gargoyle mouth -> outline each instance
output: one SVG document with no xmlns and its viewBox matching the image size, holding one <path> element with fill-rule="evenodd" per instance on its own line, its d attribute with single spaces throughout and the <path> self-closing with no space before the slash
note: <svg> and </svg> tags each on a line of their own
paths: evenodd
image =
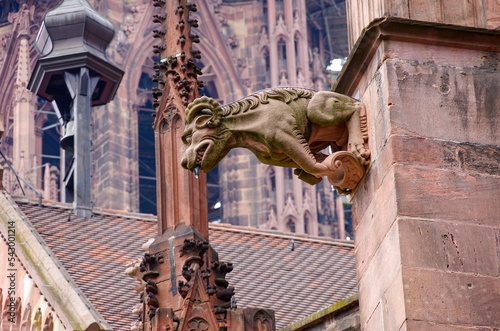
<svg viewBox="0 0 500 331">
<path fill-rule="evenodd" d="M 213 142 L 209 140 L 205 140 L 204 142 L 200 143 L 198 148 L 196 151 L 196 159 L 193 170 L 193 173 L 194 171 L 196 176 L 199 171 L 199 169 L 205 170 L 205 164 L 203 164 L 205 160 L 205 156 L 207 152 L 210 148 L 212 146 Z"/>
</svg>

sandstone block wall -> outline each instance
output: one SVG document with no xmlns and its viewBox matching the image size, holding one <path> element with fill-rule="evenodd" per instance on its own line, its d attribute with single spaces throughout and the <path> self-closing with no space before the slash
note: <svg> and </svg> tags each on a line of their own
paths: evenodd
<svg viewBox="0 0 500 331">
<path fill-rule="evenodd" d="M 403 23 L 389 20 L 378 27 L 378 33 L 361 42 L 364 61 L 351 60 L 350 66 L 363 62 L 363 69 L 352 68 L 358 75 L 357 84 L 338 83 L 336 91 L 359 95 L 368 108 L 370 144 L 373 164 L 355 195 L 353 209 L 358 223 L 355 231 L 361 326 L 363 330 L 493 330 L 500 325 L 500 203 L 500 118 L 497 114 L 500 104 L 495 91 L 500 91 L 499 54 L 498 43 L 487 46 L 488 41 L 500 40 L 498 34 L 488 37 L 487 31 L 420 25 L 410 21 Z M 347 69 L 343 77 L 352 79 Z"/>
</svg>

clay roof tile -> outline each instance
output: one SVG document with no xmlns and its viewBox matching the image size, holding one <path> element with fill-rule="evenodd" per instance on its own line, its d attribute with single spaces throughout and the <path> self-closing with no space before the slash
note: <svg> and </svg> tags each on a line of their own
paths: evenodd
<svg viewBox="0 0 500 331">
<path fill-rule="evenodd" d="M 255 307 L 270 308 L 275 311 L 277 328 L 281 328 L 357 292 L 353 244 L 326 238 L 315 238 L 227 225 L 210 225 L 210 243 L 218 253 L 221 260 L 234 263 L 234 270 L 226 276 L 231 285 L 235 287 L 238 307 Z M 128 330 L 133 319 L 132 309 L 138 302 L 138 296 L 133 289 L 137 282 L 125 274 L 125 264 L 142 256 L 141 245 L 156 235 L 157 227 L 154 217 L 150 215 L 131 214 L 121 211 L 96 211 L 89 221 L 74 216 L 66 204 L 46 203 L 41 207 L 24 198 L 17 201 L 18 205 L 77 284 L 99 312 L 115 330 Z"/>
</svg>

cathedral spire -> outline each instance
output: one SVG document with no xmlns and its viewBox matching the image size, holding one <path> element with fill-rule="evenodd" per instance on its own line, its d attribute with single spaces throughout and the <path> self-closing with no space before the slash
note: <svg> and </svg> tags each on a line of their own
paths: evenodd
<svg viewBox="0 0 500 331">
<path fill-rule="evenodd" d="M 272 311 L 264 310 L 237 309 L 236 304 L 235 290 L 224 277 L 233 270 L 233 264 L 219 261 L 218 255 L 208 242 L 208 228 L 206 182 L 202 173 L 191 173 L 181 168 L 182 136 L 186 120 L 185 108 L 198 96 L 198 90 L 203 84 L 196 79 L 201 70 L 194 61 L 200 57 L 200 52 L 192 48 L 192 43 L 199 42 L 199 37 L 189 29 L 198 26 L 198 21 L 188 15 L 198 10 L 195 3 L 184 0 L 154 0 L 154 6 L 161 8 L 161 13 L 154 16 L 153 21 L 161 24 L 161 29 L 154 30 L 153 35 L 162 42 L 154 47 L 154 52 L 160 55 L 160 62 L 156 64 L 156 73 L 154 78 L 160 86 L 152 91 L 157 109 L 154 125 L 156 142 L 158 209 L 158 235 L 148 248 L 148 252 L 130 274 L 140 279 L 144 289 L 141 295 L 141 304 L 134 310 L 138 315 L 137 322 L 132 326 L 131 330 L 173 330 L 242 331 L 263 328 L 274 331 L 274 316 Z"/>
<path fill-rule="evenodd" d="M 154 36 L 162 42 L 154 47 L 154 52 L 160 55 L 161 59 L 156 65 L 156 79 L 160 85 L 152 93 L 157 99 L 156 103 L 157 109 L 154 125 L 156 145 L 158 218 L 159 234 L 164 233 L 168 227 L 174 228 L 181 223 L 194 227 L 203 237 L 208 238 L 208 220 L 206 196 L 206 182 L 205 175 L 200 173 L 198 178 L 181 168 L 181 158 L 182 144 L 181 137 L 184 127 L 185 117 L 184 110 L 188 104 L 198 96 L 198 88 L 203 84 L 196 79 L 201 70 L 195 63 L 195 59 L 200 57 L 200 52 L 193 49 L 192 45 L 199 42 L 199 37 L 191 31 L 191 27 L 198 27 L 198 20 L 190 18 L 190 13 L 198 10 L 196 4 L 184 0 L 174 1 L 155 0 L 155 6 L 162 6 L 162 14 L 154 16 L 154 20 L 161 23 L 161 29 L 154 31 Z"/>
</svg>

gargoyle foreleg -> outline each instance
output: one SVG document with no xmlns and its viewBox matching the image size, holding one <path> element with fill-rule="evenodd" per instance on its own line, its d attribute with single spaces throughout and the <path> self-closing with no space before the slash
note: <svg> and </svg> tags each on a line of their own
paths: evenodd
<svg viewBox="0 0 500 331">
<path fill-rule="evenodd" d="M 358 109 L 356 110 L 347 122 L 347 126 L 349 134 L 348 143 L 348 151 L 352 152 L 356 157 L 362 165 L 368 165 L 369 163 L 368 159 L 370 158 L 370 151 L 365 148 L 365 141 L 362 130 L 361 116 L 366 116 L 366 112 L 363 104 L 359 103 Z M 363 124 L 366 125 L 366 123 Z"/>
<path fill-rule="evenodd" d="M 364 139 L 362 131 L 362 124 L 367 124 L 361 122 L 361 116 L 365 116 L 365 112 L 364 105 L 360 102 L 347 96 L 333 92 L 325 91 L 320 91 L 315 94 L 308 104 L 307 115 L 310 121 L 322 127 L 337 125 L 345 123 L 348 129 L 348 150 L 354 154 L 361 164 L 366 165 L 370 156 L 370 152 L 364 147 Z"/>
<path fill-rule="evenodd" d="M 305 139 L 301 139 L 295 134 L 289 134 L 282 132 L 277 134 L 276 141 L 281 151 L 283 152 L 291 159 L 304 171 L 319 178 L 327 175 L 331 172 L 326 165 L 321 163 L 316 160 Z M 296 143 L 298 139 L 300 143 Z"/>
</svg>

